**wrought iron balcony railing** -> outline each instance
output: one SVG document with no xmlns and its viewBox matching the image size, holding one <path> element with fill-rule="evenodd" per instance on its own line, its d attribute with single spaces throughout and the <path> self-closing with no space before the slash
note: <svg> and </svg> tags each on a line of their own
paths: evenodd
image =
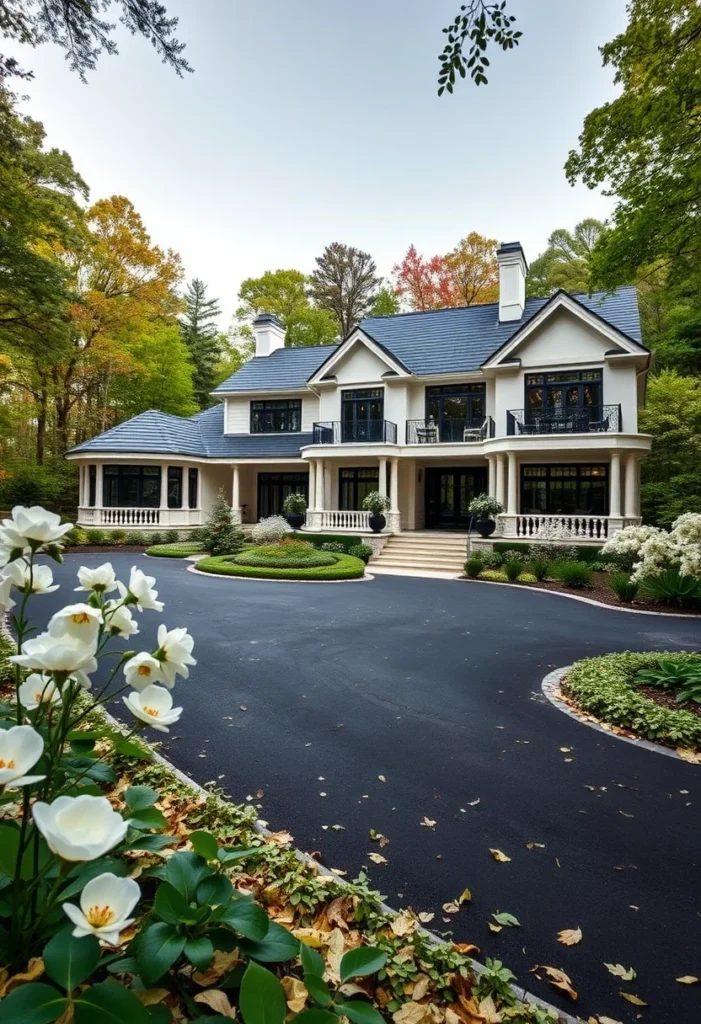
<svg viewBox="0 0 701 1024">
<path fill-rule="evenodd" d="M 518 435 L 574 433 L 620 432 L 622 428 L 621 405 L 606 405 L 596 409 L 563 411 L 558 413 L 541 414 L 521 409 L 507 411 L 506 420 L 506 435 Z"/>
<path fill-rule="evenodd" d="M 397 443 L 397 425 L 393 422 L 381 419 L 373 419 L 349 422 L 337 421 L 314 422 L 313 427 L 313 444 L 377 443 Z"/>
<path fill-rule="evenodd" d="M 439 422 L 431 418 L 427 419 L 407 420 L 406 425 L 406 444 L 457 443 L 476 443 L 495 436 L 495 425 L 491 416 L 478 423 L 467 419 L 445 419 Z"/>
</svg>

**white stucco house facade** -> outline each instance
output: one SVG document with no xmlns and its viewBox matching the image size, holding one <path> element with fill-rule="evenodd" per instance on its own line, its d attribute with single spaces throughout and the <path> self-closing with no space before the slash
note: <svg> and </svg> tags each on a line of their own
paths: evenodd
<svg viewBox="0 0 701 1024">
<path fill-rule="evenodd" d="M 246 523 L 280 512 L 286 493 L 302 490 L 308 497 L 307 530 L 367 532 L 367 514 L 361 510 L 363 496 L 378 489 L 390 498 L 386 532 L 468 528 L 467 505 L 474 495 L 488 491 L 504 504 L 495 537 L 536 539 L 548 521 L 560 522 L 577 541 L 600 542 L 625 525 L 639 522 L 639 465 L 651 448 L 651 439 L 637 428 L 651 354 L 642 343 L 635 289 L 627 287 L 610 294 L 571 295 L 561 290 L 548 299 L 525 299 L 527 263 L 519 243 L 505 243 L 498 250 L 500 289 L 498 303 L 365 319 L 339 345 L 286 349 L 284 328 L 274 316 L 262 313 L 255 321 L 256 356 L 214 391 L 215 406 L 189 419 L 148 411 L 72 449 L 67 457 L 80 463 L 79 525 L 147 530 L 186 530 L 203 523 L 219 488 L 225 489 L 237 519 Z"/>
</svg>

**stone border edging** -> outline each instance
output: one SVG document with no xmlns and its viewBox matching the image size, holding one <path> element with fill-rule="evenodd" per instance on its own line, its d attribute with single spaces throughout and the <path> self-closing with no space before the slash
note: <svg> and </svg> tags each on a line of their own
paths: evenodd
<svg viewBox="0 0 701 1024">
<path fill-rule="evenodd" d="M 613 732 L 606 728 L 598 722 L 589 721 L 579 716 L 561 697 L 560 683 L 568 671 L 575 666 L 569 665 L 551 671 L 542 679 L 541 690 L 548 700 L 558 709 L 579 723 L 590 727 L 608 736 L 665 756 L 669 756 L 685 763 L 689 763 L 670 747 L 642 738 L 638 739 Z"/>
<path fill-rule="evenodd" d="M 366 573 L 361 577 L 346 579 L 333 580 L 293 579 L 276 579 L 268 577 L 258 577 L 240 576 L 214 573 L 198 570 L 195 565 L 187 566 L 188 572 L 205 577 L 233 580 L 242 580 L 248 582 L 286 583 L 291 584 L 326 584 L 349 583 L 357 583 L 374 580 L 375 578 L 372 574 Z"/>
<path fill-rule="evenodd" d="M 701 614 L 690 613 L 684 614 L 673 612 L 644 610 L 608 604 L 591 598 L 562 591 L 541 589 L 534 585 L 523 584 L 500 581 L 472 579 L 462 575 L 451 578 L 465 582 L 521 589 L 542 594 L 548 594 L 563 597 L 613 611 L 642 615 L 668 617 L 695 620 L 701 619 Z"/>
</svg>

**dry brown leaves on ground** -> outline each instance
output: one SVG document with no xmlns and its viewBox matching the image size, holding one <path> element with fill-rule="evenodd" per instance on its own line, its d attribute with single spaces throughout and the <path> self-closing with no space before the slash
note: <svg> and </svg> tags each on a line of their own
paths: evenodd
<svg viewBox="0 0 701 1024">
<path fill-rule="evenodd" d="M 578 1000 L 578 994 L 572 985 L 572 981 L 566 973 L 560 969 L 551 966 L 543 965 L 537 965 L 530 971 L 536 974 L 536 977 L 540 977 L 539 972 L 543 972 L 547 977 L 548 983 L 564 992 L 573 1000 Z"/>
</svg>

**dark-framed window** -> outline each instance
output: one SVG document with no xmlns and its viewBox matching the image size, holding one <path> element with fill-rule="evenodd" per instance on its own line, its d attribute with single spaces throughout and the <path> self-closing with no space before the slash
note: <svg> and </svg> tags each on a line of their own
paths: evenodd
<svg viewBox="0 0 701 1024">
<path fill-rule="evenodd" d="M 92 464 L 88 466 L 88 476 L 89 488 L 88 501 L 89 507 L 95 507 L 96 503 L 97 479 L 96 465 Z"/>
<path fill-rule="evenodd" d="M 339 473 L 339 509 L 345 511 L 358 510 L 362 509 L 362 501 L 370 493 L 379 489 L 379 468 L 340 468 Z"/>
<path fill-rule="evenodd" d="M 160 507 L 161 471 L 160 466 L 142 465 L 120 465 L 105 465 L 103 469 L 103 503 L 105 507 Z"/>
<path fill-rule="evenodd" d="M 384 398 L 384 388 L 350 389 L 341 391 L 341 438 L 342 442 L 383 440 Z"/>
<path fill-rule="evenodd" d="M 258 519 L 266 518 L 270 516 L 282 514 L 284 500 L 290 493 L 297 492 L 302 493 L 308 501 L 309 485 L 309 473 L 258 473 L 257 502 Z"/>
<path fill-rule="evenodd" d="M 525 374 L 525 421 L 531 423 L 543 418 L 553 420 L 565 420 L 574 415 L 587 414 L 591 422 L 601 420 L 603 399 L 601 369 L 589 369 Z"/>
<path fill-rule="evenodd" d="M 192 509 L 196 508 L 198 503 L 198 468 L 188 468 L 188 507 Z"/>
<path fill-rule="evenodd" d="M 250 433 L 258 433 L 301 432 L 302 408 L 302 399 L 290 399 L 288 400 L 273 400 L 251 401 L 250 406 Z"/>
<path fill-rule="evenodd" d="M 608 515 L 609 505 L 608 464 L 574 464 L 570 465 L 521 465 L 521 513 L 526 514 L 577 514 Z"/>
<path fill-rule="evenodd" d="M 486 385 L 482 383 L 460 383 L 456 384 L 426 387 L 425 404 L 426 421 L 432 421 L 437 425 L 440 441 L 463 441 L 465 428 L 481 427 L 486 417 Z"/>
<path fill-rule="evenodd" d="M 169 466 L 167 474 L 167 486 L 168 508 L 174 509 L 178 509 L 182 507 L 182 494 L 183 474 L 182 467 L 178 466 Z"/>
</svg>

